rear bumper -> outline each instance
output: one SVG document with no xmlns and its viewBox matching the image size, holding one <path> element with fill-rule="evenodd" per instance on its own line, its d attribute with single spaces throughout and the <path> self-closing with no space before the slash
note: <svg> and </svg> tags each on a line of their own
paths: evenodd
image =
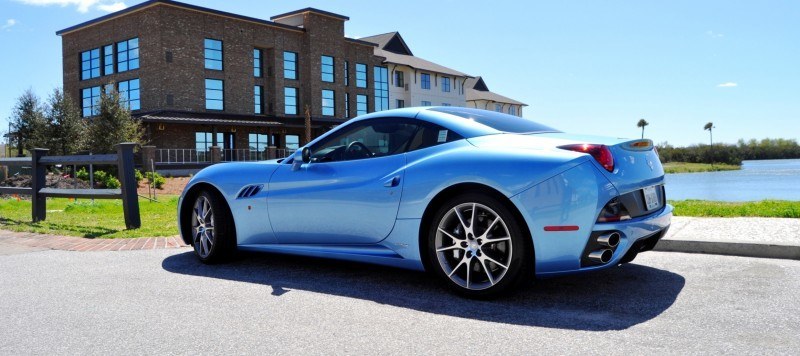
<svg viewBox="0 0 800 356">
<path fill-rule="evenodd" d="M 671 205 L 667 204 L 663 209 L 656 213 L 623 222 L 595 224 L 593 228 L 593 232 L 608 231 L 616 231 L 620 233 L 621 237 L 619 245 L 615 249 L 612 259 L 607 264 L 581 267 L 577 269 L 561 271 L 545 272 L 537 272 L 537 276 L 541 277 L 545 277 L 576 273 L 607 268 L 629 262 L 635 258 L 638 253 L 652 250 L 658 242 L 666 233 L 670 226 L 673 208 Z"/>
</svg>

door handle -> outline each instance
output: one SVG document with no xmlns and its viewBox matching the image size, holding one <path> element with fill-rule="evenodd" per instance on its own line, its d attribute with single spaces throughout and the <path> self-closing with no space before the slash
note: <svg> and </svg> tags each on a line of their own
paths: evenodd
<svg viewBox="0 0 800 356">
<path fill-rule="evenodd" d="M 384 186 L 387 187 L 396 187 L 399 185 L 400 181 L 400 177 L 399 175 L 393 177 L 389 180 L 385 182 Z"/>
</svg>

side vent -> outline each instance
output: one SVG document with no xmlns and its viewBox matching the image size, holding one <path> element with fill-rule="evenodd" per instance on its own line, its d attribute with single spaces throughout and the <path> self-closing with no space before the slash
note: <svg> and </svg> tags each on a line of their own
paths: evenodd
<svg viewBox="0 0 800 356">
<path fill-rule="evenodd" d="M 254 196 L 260 192 L 263 188 L 263 185 L 259 184 L 257 185 L 249 185 L 244 187 L 239 193 L 236 198 L 236 199 L 240 199 L 247 198 Z"/>
</svg>

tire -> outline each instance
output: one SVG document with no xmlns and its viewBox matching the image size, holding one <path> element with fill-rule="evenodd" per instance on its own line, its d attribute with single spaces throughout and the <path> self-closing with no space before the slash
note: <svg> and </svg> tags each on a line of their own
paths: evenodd
<svg viewBox="0 0 800 356">
<path fill-rule="evenodd" d="M 491 196 L 484 194 L 470 193 L 453 198 L 444 203 L 436 212 L 427 231 L 426 250 L 426 257 L 431 270 L 449 287 L 457 293 L 468 298 L 489 299 L 506 294 L 516 289 L 523 282 L 531 277 L 532 255 L 524 239 L 530 239 L 529 234 L 524 232 L 516 217 L 506 205 Z"/>
<path fill-rule="evenodd" d="M 207 264 L 219 263 L 229 260 L 235 251 L 236 244 L 235 231 L 231 214 L 226 203 L 219 193 L 206 190 L 201 190 L 194 198 L 189 209 L 185 210 L 188 217 L 184 233 L 188 233 L 195 254 L 200 261 Z"/>
</svg>

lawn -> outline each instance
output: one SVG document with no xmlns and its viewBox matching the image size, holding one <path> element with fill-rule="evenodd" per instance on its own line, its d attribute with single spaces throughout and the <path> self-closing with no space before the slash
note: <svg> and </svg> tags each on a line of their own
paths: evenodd
<svg viewBox="0 0 800 356">
<path fill-rule="evenodd" d="M 694 200 L 684 200 L 680 201 L 669 201 L 675 207 L 674 215 L 679 216 L 702 217 L 766 217 L 789 218 L 800 218 L 800 201 L 767 200 L 751 202 L 725 202 Z"/>
<path fill-rule="evenodd" d="M 35 223 L 31 223 L 31 204 L 30 200 L 0 199 L 0 229 L 95 238 L 122 238 L 172 236 L 178 235 L 176 217 L 178 196 L 159 196 L 159 202 L 153 202 L 143 199 L 139 200 L 142 228 L 134 230 L 126 230 L 124 220 L 121 200 L 100 200 L 80 199 L 75 201 L 65 198 L 47 198 L 47 217 L 45 221 Z"/>
<path fill-rule="evenodd" d="M 662 164 L 666 173 L 694 173 L 701 172 L 724 171 L 737 170 L 741 169 L 741 166 L 737 165 L 722 164 L 716 163 L 712 165 L 705 163 L 670 162 Z"/>
</svg>

